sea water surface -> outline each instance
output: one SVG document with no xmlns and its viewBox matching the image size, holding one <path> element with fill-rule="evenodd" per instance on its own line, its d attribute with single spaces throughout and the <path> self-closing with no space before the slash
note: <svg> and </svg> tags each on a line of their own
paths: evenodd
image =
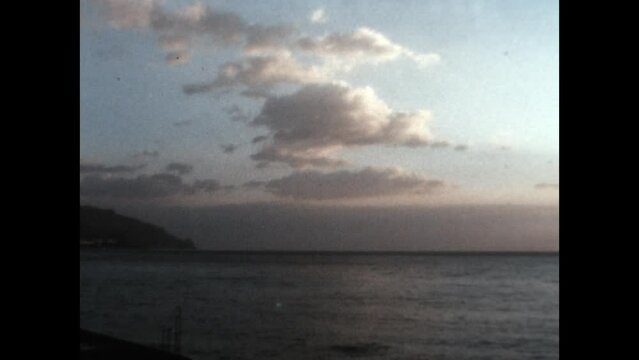
<svg viewBox="0 0 639 360">
<path fill-rule="evenodd" d="M 195 359 L 559 359 L 559 255 L 486 255 L 283 253 L 223 253 L 202 251 L 170 252 L 108 251 L 82 250 L 80 254 L 80 325 L 84 328 L 144 344 L 159 345 L 163 328 L 173 327 L 177 305 L 182 311 L 182 354 Z"/>
</svg>

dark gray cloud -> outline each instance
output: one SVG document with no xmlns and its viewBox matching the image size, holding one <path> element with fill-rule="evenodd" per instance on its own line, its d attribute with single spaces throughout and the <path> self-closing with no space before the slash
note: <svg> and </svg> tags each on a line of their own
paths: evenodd
<svg viewBox="0 0 639 360">
<path fill-rule="evenodd" d="M 232 144 L 222 144 L 221 147 L 224 153 L 229 154 L 233 153 L 237 148 L 239 146 Z"/>
<path fill-rule="evenodd" d="M 166 54 L 165 59 L 165 61 L 169 64 L 184 64 L 189 62 L 191 57 L 190 53 L 184 50 L 177 50 L 175 51 L 170 51 Z"/>
<path fill-rule="evenodd" d="M 210 179 L 196 181 L 192 184 L 184 183 L 181 177 L 177 175 L 168 173 L 159 173 L 150 175 L 144 174 L 134 178 L 112 177 L 105 177 L 94 175 L 85 176 L 80 182 L 80 195 L 86 197 L 101 197 L 135 199 L 147 199 L 164 198 L 179 195 L 185 195 L 194 194 L 200 192 L 214 192 L 220 189 L 220 185 L 216 180 Z"/>
<path fill-rule="evenodd" d="M 267 182 L 265 181 L 252 180 L 243 184 L 242 187 L 247 188 L 256 188 L 264 186 Z"/>
<path fill-rule="evenodd" d="M 80 183 L 80 192 L 81 196 L 96 197 L 131 198 L 142 199 L 165 197 L 181 193 L 185 188 L 181 178 L 172 174 L 161 173 L 152 175 L 140 175 L 134 178 L 108 177 L 104 177 L 91 175 L 83 178 Z"/>
<path fill-rule="evenodd" d="M 152 158 L 154 159 L 159 157 L 160 155 L 158 151 L 150 151 L 144 150 L 146 151 L 139 152 L 132 155 L 133 158 Z"/>
<path fill-rule="evenodd" d="M 559 184 L 557 183 L 539 183 L 535 185 L 535 188 L 541 190 L 558 190 L 559 188 Z"/>
<path fill-rule="evenodd" d="M 461 145 L 456 145 L 454 148 L 455 151 L 465 151 L 469 148 L 468 147 L 467 145 L 459 144 Z"/>
<path fill-rule="evenodd" d="M 314 166 L 319 167 L 332 167 L 346 164 L 344 160 L 335 157 L 334 153 L 344 147 L 385 144 L 413 147 L 429 145 L 431 137 L 427 124 L 430 118 L 430 113 L 424 110 L 409 113 L 397 112 L 390 109 L 369 87 L 357 88 L 342 84 L 308 84 L 293 94 L 268 98 L 259 113 L 250 125 L 267 127 L 274 142 L 265 145 L 257 154 L 251 155 L 254 160 L 262 162 L 282 162 L 294 167 Z"/>
<path fill-rule="evenodd" d="M 299 199 L 323 200 L 332 199 L 363 198 L 412 193 L 428 193 L 445 185 L 442 181 L 428 179 L 422 176 L 404 171 L 398 168 L 378 168 L 368 167 L 359 171 L 342 171 L 326 173 L 315 171 L 309 171 L 297 172 L 279 179 L 268 181 L 265 185 L 266 190 L 278 196 Z"/>
<path fill-rule="evenodd" d="M 103 164 L 95 163 L 86 163 L 80 162 L 80 174 L 99 173 L 127 173 L 134 172 L 141 169 L 147 165 L 128 166 L 122 165 L 108 166 Z"/>
<path fill-rule="evenodd" d="M 212 91 L 218 87 L 216 84 L 212 83 L 200 83 L 196 84 L 189 84 L 183 85 L 183 92 L 188 95 L 196 94 L 200 93 L 204 93 Z"/>
<path fill-rule="evenodd" d="M 203 180 L 197 180 L 189 187 L 187 187 L 189 193 L 193 193 L 201 191 L 211 193 L 216 191 L 222 189 L 222 187 L 217 180 L 211 179 L 205 179 Z M 226 189 L 233 188 L 232 186 L 225 186 Z"/>
<path fill-rule="evenodd" d="M 269 136 L 261 135 L 259 136 L 257 136 L 252 139 L 252 143 L 258 143 L 263 141 L 269 138 L 267 137 Z"/>
<path fill-rule="evenodd" d="M 190 174 L 193 170 L 193 166 L 189 164 L 185 163 L 173 162 L 167 165 L 165 169 L 169 172 L 177 173 L 181 175 Z"/>
</svg>

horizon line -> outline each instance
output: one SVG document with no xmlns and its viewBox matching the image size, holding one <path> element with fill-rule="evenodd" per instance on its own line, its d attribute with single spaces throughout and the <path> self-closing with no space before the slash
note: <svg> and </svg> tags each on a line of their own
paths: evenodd
<svg viewBox="0 0 639 360">
<path fill-rule="evenodd" d="M 511 250 L 492 250 L 488 251 L 484 250 L 390 250 L 224 250 L 202 249 L 158 249 L 124 248 L 111 248 L 109 249 L 85 249 L 83 250 L 114 251 L 121 251 L 144 252 L 148 253 L 153 252 L 202 252 L 224 254 L 253 254 L 257 255 L 276 254 L 307 255 L 559 255 L 559 250 L 539 250 L 523 251 L 519 250 L 515 251 Z"/>
</svg>

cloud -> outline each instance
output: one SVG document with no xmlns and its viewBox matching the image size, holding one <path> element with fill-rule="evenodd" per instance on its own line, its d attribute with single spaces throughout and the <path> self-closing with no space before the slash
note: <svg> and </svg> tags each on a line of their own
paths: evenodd
<svg viewBox="0 0 639 360">
<path fill-rule="evenodd" d="M 328 19 L 323 8 L 319 8 L 315 10 L 310 14 L 309 19 L 312 23 L 325 23 Z"/>
<path fill-rule="evenodd" d="M 444 186 L 444 182 L 437 180 L 430 180 L 420 175 L 407 172 L 399 168 L 380 168 L 368 167 L 358 171 L 342 171 L 326 173 L 311 171 L 296 172 L 285 177 L 267 182 L 264 186 L 266 190 L 280 197 L 288 197 L 296 199 L 313 200 L 344 199 L 376 197 L 412 193 L 429 193 Z"/>
<path fill-rule="evenodd" d="M 172 64 L 189 62 L 191 49 L 201 43 L 222 46 L 243 46 L 246 53 L 262 53 L 281 46 L 293 32 L 292 28 L 281 25 L 269 25 L 249 24 L 235 13 L 212 9 L 202 2 L 198 1 L 173 11 L 169 11 L 161 6 L 160 2 L 155 0 L 94 0 L 100 7 L 108 22 L 115 28 L 144 29 L 150 29 L 156 34 L 159 46 L 167 52 L 166 59 L 168 63 Z"/>
<path fill-rule="evenodd" d="M 172 162 L 167 165 L 165 169 L 168 172 L 179 173 L 177 174 L 183 175 L 191 173 L 193 170 L 193 166 L 189 164 L 176 162 Z"/>
<path fill-rule="evenodd" d="M 221 147 L 224 153 L 229 154 L 233 153 L 237 148 L 237 145 L 231 144 L 222 144 Z"/>
<path fill-rule="evenodd" d="M 168 173 L 159 173 L 151 175 L 140 175 L 134 178 L 110 177 L 103 177 L 95 175 L 90 175 L 83 178 L 80 182 L 80 195 L 88 197 L 105 197 L 116 198 L 145 199 L 162 198 L 184 194 L 190 195 L 200 192 L 206 192 L 211 193 L 220 189 L 219 183 L 214 179 L 199 180 L 190 185 L 183 182 L 181 177 L 177 175 Z"/>
<path fill-rule="evenodd" d="M 255 166 L 260 169 L 265 168 L 271 163 L 276 162 L 280 162 L 285 163 L 294 168 L 315 167 L 330 167 L 332 168 L 347 165 L 348 161 L 332 156 L 332 153 L 340 147 L 335 146 L 320 148 L 305 149 L 304 146 L 294 147 L 281 144 L 275 145 L 270 144 L 266 146 L 257 153 L 250 155 L 252 159 L 259 163 Z"/>
<path fill-rule="evenodd" d="M 360 27 L 351 32 L 339 33 L 332 33 L 319 37 L 303 36 L 298 29 L 290 25 L 277 24 L 273 25 L 250 24 L 233 12 L 212 9 L 207 5 L 200 1 L 169 11 L 157 0 L 94 0 L 100 7 L 108 22 L 114 27 L 121 29 L 149 29 L 156 35 L 158 45 L 166 52 L 165 59 L 169 64 L 181 64 L 190 61 L 191 51 L 199 46 L 241 47 L 245 56 L 262 56 L 301 50 L 307 54 L 319 56 L 325 60 L 331 59 L 320 68 L 327 69 L 347 71 L 360 62 L 377 64 L 395 60 L 401 57 L 409 58 L 421 66 L 428 66 L 441 61 L 438 54 L 417 52 L 395 43 L 382 33 L 367 27 Z M 310 16 L 311 22 L 320 23 L 327 19 L 323 9 L 317 9 Z M 186 89 L 198 89 L 194 84 Z"/>
<path fill-rule="evenodd" d="M 243 122 L 247 122 L 249 121 L 251 117 L 249 113 L 243 111 L 236 105 L 231 105 L 233 106 L 223 108 L 225 109 L 223 110 L 229 115 L 231 120 L 234 121 Z"/>
<path fill-rule="evenodd" d="M 243 86 L 248 92 L 244 95 L 260 97 L 268 96 L 270 89 L 274 86 L 280 84 L 302 84 L 324 82 L 330 78 L 328 73 L 320 67 L 301 64 L 288 51 L 277 54 L 251 57 L 235 62 L 228 62 L 221 66 L 216 79 L 210 82 L 184 85 L 183 90 L 187 95 L 209 92 L 239 86 Z"/>
<path fill-rule="evenodd" d="M 167 53 L 165 57 L 165 61 L 169 64 L 184 64 L 189 62 L 190 60 L 191 55 L 187 51 L 181 50 L 177 50 L 179 51 L 172 51 Z"/>
<path fill-rule="evenodd" d="M 450 143 L 447 141 L 433 141 L 430 146 L 433 148 L 446 148 L 450 146 Z"/>
<path fill-rule="evenodd" d="M 295 84 L 299 85 L 332 82 L 338 74 L 349 71 L 356 65 L 362 63 L 372 63 L 376 64 L 391 61 L 403 56 L 409 57 L 423 66 L 438 62 L 439 56 L 435 54 L 418 54 L 392 42 L 382 34 L 367 28 L 360 28 L 350 34 L 334 33 L 321 38 L 301 37 L 297 39 L 297 45 L 280 43 L 276 51 L 264 52 L 252 51 L 258 55 L 245 56 L 242 60 L 227 62 L 219 67 L 216 78 L 208 82 L 185 84 L 182 90 L 188 95 L 202 93 L 227 91 L 232 88 L 240 87 L 244 89 L 240 93 L 246 96 L 256 98 L 268 98 L 274 86 L 282 84 Z M 304 55 L 310 55 L 311 63 L 303 63 L 292 51 L 301 49 Z M 318 55 L 324 62 L 317 62 Z M 275 49 L 274 45 L 268 48 Z"/>
<path fill-rule="evenodd" d="M 454 148 L 455 151 L 466 151 L 468 148 L 468 146 L 463 144 L 459 144 L 461 145 L 456 145 Z"/>
<path fill-rule="evenodd" d="M 541 190 L 559 190 L 559 184 L 551 183 L 539 183 L 535 185 L 535 188 Z"/>
<path fill-rule="evenodd" d="M 136 153 L 131 156 L 134 158 L 146 158 L 144 157 L 153 158 L 158 158 L 159 156 L 159 152 L 157 151 L 150 151 L 144 150 L 144 151 Z"/>
<path fill-rule="evenodd" d="M 255 24 L 248 27 L 246 38 L 246 43 L 243 50 L 246 55 L 262 55 L 277 52 L 284 51 L 290 38 L 296 33 L 295 29 L 286 25 L 278 25 L 266 26 L 258 24 Z"/>
<path fill-rule="evenodd" d="M 351 32 L 345 33 L 333 33 L 320 37 L 316 38 L 305 36 L 298 39 L 297 44 L 302 50 L 318 55 L 328 57 L 332 57 L 334 61 L 339 58 L 345 63 L 347 68 L 358 63 L 367 63 L 378 64 L 396 60 L 402 56 L 410 58 L 421 66 L 426 66 L 434 64 L 440 61 L 440 55 L 433 53 L 418 53 L 393 42 L 382 33 L 366 27 L 361 27 Z"/>
<path fill-rule="evenodd" d="M 80 174 L 95 173 L 127 173 L 134 172 L 141 169 L 147 165 L 129 166 L 121 165 L 111 166 L 95 163 L 86 163 L 80 162 Z"/>
<path fill-rule="evenodd" d="M 270 96 L 272 92 L 268 89 L 264 88 L 258 88 L 256 89 L 246 89 L 240 92 L 241 95 L 251 98 L 256 99 L 262 100 Z"/>
<path fill-rule="evenodd" d="M 265 181 L 252 180 L 243 184 L 242 187 L 247 188 L 255 188 L 264 186 L 267 182 Z"/>
<path fill-rule="evenodd" d="M 403 48 L 403 55 L 414 61 L 419 67 L 424 68 L 437 64 L 441 61 L 441 55 L 434 53 L 419 53 Z"/>
<path fill-rule="evenodd" d="M 268 136 L 260 135 L 261 136 L 257 136 L 252 139 L 252 143 L 258 143 L 264 141 L 268 139 Z"/>
<path fill-rule="evenodd" d="M 334 153 L 345 147 L 379 144 L 398 145 L 412 147 L 425 146 L 429 144 L 431 135 L 427 124 L 431 116 L 429 112 L 424 110 L 408 113 L 393 111 L 380 99 L 370 87 L 355 88 L 342 83 L 306 85 L 293 94 L 267 98 L 260 112 L 250 124 L 254 126 L 262 126 L 267 128 L 272 141 L 265 144 L 259 152 L 251 156 L 254 160 L 264 162 L 282 162 L 294 167 L 315 166 L 322 167 L 339 166 L 345 164 L 344 160 L 335 157 Z"/>
<path fill-rule="evenodd" d="M 94 0 L 100 7 L 100 9 L 108 20 L 111 26 L 118 28 L 146 28 L 150 26 L 155 12 L 159 10 L 159 1 L 155 0 L 141 0 L 137 1 L 129 0 Z"/>
<path fill-rule="evenodd" d="M 196 193 L 200 191 L 211 193 L 221 189 L 231 189 L 234 187 L 229 185 L 222 187 L 217 180 L 211 179 L 205 179 L 203 180 L 196 180 L 190 187 L 188 186 L 185 187 L 185 192 L 191 194 Z"/>
</svg>

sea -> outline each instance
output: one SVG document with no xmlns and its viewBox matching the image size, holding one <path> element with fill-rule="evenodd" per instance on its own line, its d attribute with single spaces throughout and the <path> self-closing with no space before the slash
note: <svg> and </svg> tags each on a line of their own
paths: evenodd
<svg viewBox="0 0 639 360">
<path fill-rule="evenodd" d="M 325 253 L 168 251 L 80 250 L 80 326 L 85 329 L 152 346 L 167 345 L 166 333 L 178 328 L 179 353 L 193 359 L 456 359 L 559 359 L 559 255 L 550 254 Z M 174 331 L 171 340 L 176 344 Z"/>
</svg>

